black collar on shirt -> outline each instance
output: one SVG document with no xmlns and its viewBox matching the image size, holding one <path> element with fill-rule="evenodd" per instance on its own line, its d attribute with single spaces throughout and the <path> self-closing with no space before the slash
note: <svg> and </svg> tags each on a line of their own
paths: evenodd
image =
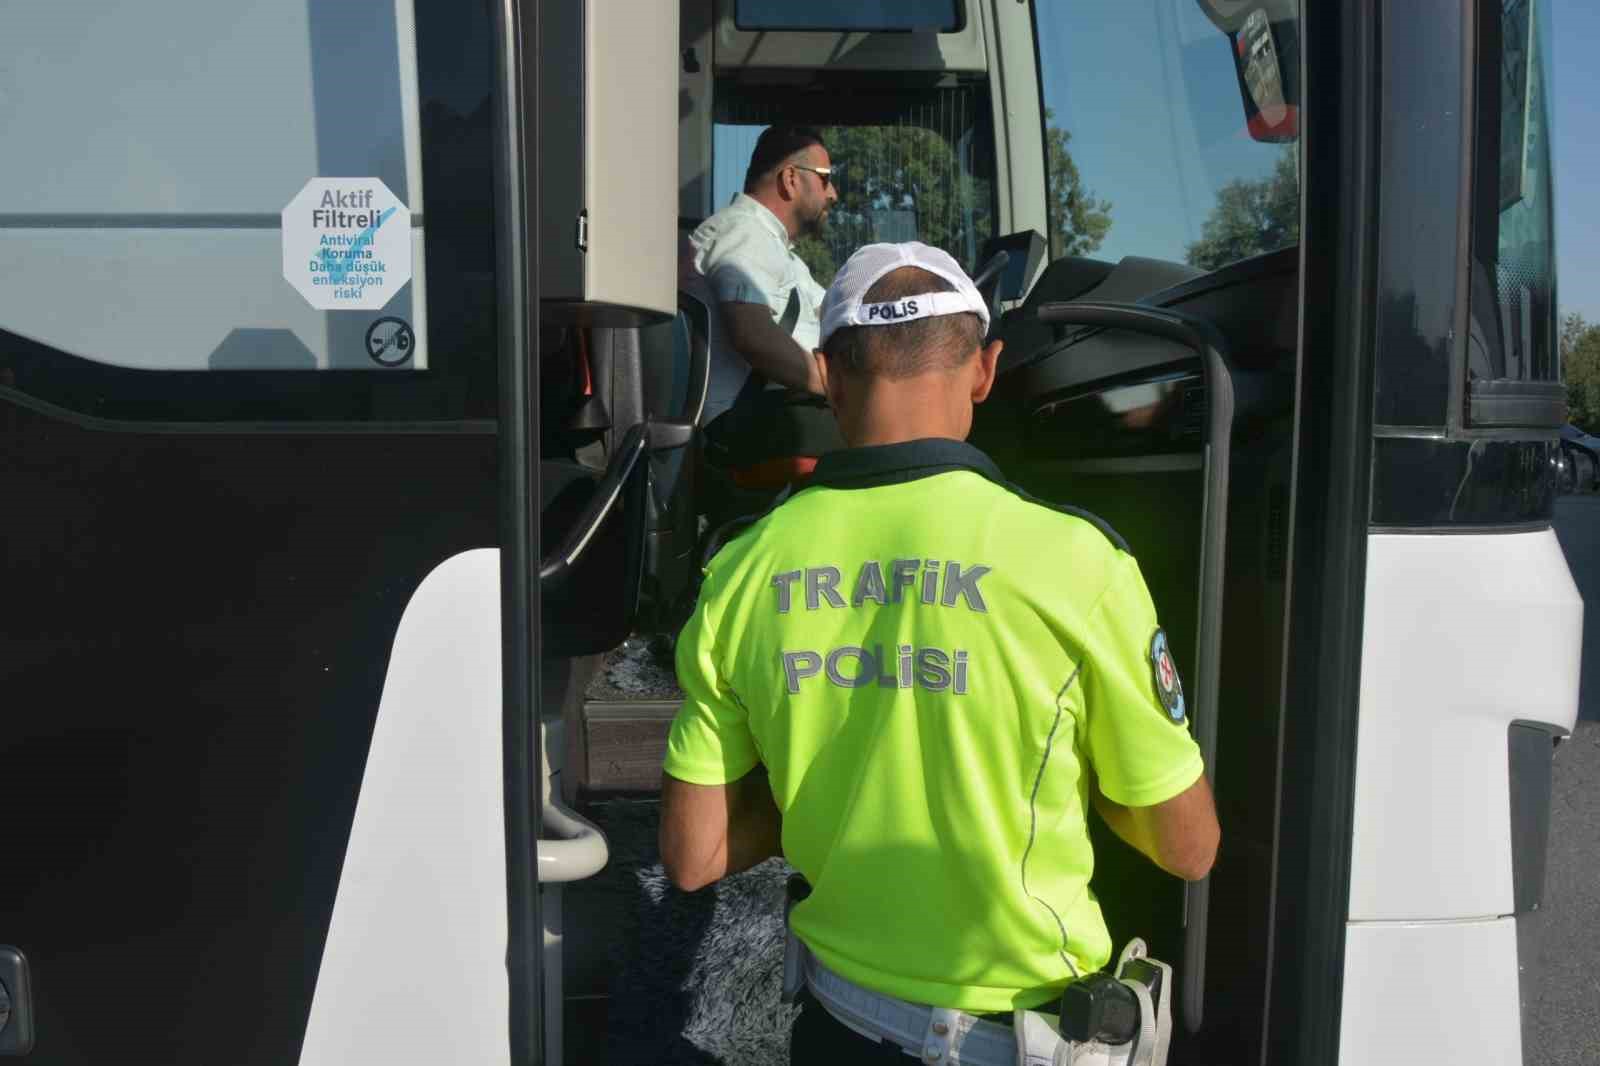
<svg viewBox="0 0 1600 1066">
<path fill-rule="evenodd" d="M 942 473 L 958 470 L 970 470 L 1002 486 L 1007 485 L 1006 479 L 991 459 L 980 450 L 964 442 L 946 438 L 927 438 L 892 444 L 861 447 L 826 453 L 819 460 L 807 485 L 841 489 L 860 489 L 907 482 Z"/>
<path fill-rule="evenodd" d="M 972 471 L 1007 489 L 1028 502 L 1088 521 L 1101 531 L 1119 551 L 1131 550 L 1123 539 L 1103 518 L 1074 506 L 1038 499 L 1008 481 L 993 461 L 982 451 L 962 441 L 946 438 L 927 438 L 893 444 L 861 447 L 828 453 L 821 457 L 805 487 L 823 487 L 839 489 L 862 489 L 908 482 L 943 473 L 960 470 Z"/>
</svg>

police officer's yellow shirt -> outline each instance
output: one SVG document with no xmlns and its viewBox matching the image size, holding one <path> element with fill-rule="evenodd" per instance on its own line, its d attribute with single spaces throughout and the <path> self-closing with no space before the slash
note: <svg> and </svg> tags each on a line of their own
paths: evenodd
<svg viewBox="0 0 1600 1066">
<path fill-rule="evenodd" d="M 793 929 L 826 965 L 859 984 L 909 1001 L 981 1012 L 1044 1004 L 1073 975 L 1104 967 L 1113 949 L 1089 883 L 1094 860 L 1085 824 L 1091 769 L 1107 798 L 1130 807 L 1158 804 L 1186 790 L 1202 773 L 1201 757 L 1184 720 L 1182 693 L 1136 561 L 1098 520 L 1052 509 L 1015 492 L 983 453 L 955 440 L 928 440 L 834 453 L 820 461 L 810 485 L 755 524 L 712 559 L 696 612 L 679 639 L 676 670 L 686 699 L 670 733 L 665 770 L 696 784 L 729 784 L 763 762 L 783 821 L 783 851 L 814 889 L 792 914 Z"/>
</svg>

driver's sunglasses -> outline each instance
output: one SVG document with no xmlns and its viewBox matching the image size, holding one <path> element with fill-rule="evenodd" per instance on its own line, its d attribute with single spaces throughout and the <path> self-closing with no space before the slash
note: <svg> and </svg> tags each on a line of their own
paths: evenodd
<svg viewBox="0 0 1600 1066">
<path fill-rule="evenodd" d="M 808 171 L 818 175 L 824 188 L 828 187 L 831 182 L 831 177 L 833 168 L 820 168 L 797 164 L 790 164 L 797 169 Z"/>
</svg>

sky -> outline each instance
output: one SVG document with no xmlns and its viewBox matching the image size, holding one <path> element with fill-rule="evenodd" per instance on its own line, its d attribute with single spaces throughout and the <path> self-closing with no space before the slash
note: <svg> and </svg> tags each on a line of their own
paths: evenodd
<svg viewBox="0 0 1600 1066">
<path fill-rule="evenodd" d="M 1592 322 L 1600 322 L 1600 63 L 1596 63 L 1596 50 L 1600 45 L 1600 4 L 1593 0 L 1554 0 L 1552 13 L 1554 116 L 1555 126 L 1556 228 L 1559 298 L 1562 314 L 1576 311 Z"/>
</svg>

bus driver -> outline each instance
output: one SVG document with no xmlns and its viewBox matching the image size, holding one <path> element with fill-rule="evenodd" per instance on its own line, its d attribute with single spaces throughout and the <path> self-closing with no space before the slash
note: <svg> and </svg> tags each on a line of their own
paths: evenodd
<svg viewBox="0 0 1600 1066">
<path fill-rule="evenodd" d="M 791 244 L 798 236 L 819 233 L 838 194 L 831 181 L 831 159 L 818 131 L 806 127 L 777 125 L 763 131 L 751 156 L 744 188 L 731 203 L 700 224 L 689 237 L 695 266 L 717 301 L 722 329 L 714 332 L 709 385 L 704 417 L 708 423 L 732 406 L 753 371 L 773 384 L 819 394 L 822 390 L 811 354 L 817 343 L 822 290 Z"/>
</svg>

